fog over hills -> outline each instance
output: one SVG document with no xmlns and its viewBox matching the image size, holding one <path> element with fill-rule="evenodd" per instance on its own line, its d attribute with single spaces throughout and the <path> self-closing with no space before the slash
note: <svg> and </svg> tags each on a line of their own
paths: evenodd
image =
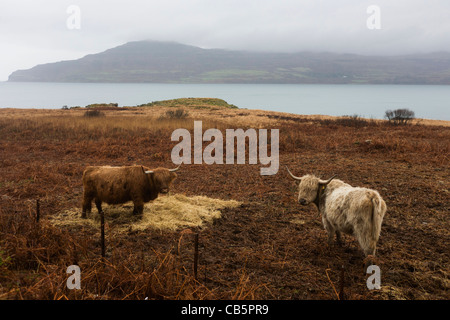
<svg viewBox="0 0 450 320">
<path fill-rule="evenodd" d="M 368 56 L 349 54 L 303 52 L 293 53 L 285 53 L 242 51 L 235 51 L 220 49 L 205 49 L 173 42 L 137 41 L 127 43 L 100 53 L 88 55 L 78 60 L 64 61 L 39 65 L 27 70 L 17 70 L 10 75 L 8 81 L 65 82 L 77 82 L 184 83 L 322 83 L 333 84 L 358 83 L 381 84 L 450 84 L 450 52 L 397 56 Z"/>
</svg>

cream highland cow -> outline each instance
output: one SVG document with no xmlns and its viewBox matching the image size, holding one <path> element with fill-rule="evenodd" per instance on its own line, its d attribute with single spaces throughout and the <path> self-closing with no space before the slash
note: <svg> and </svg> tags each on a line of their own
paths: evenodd
<svg viewBox="0 0 450 320">
<path fill-rule="evenodd" d="M 333 177 L 327 180 L 323 180 L 312 175 L 306 175 L 302 177 L 295 177 L 286 166 L 291 177 L 296 180 L 300 181 L 298 189 L 298 202 L 302 205 L 315 204 L 322 216 L 323 225 L 328 233 L 328 243 L 331 244 L 335 234 L 339 243 L 341 240 L 341 232 L 354 235 L 366 256 L 371 255 L 375 255 L 377 242 L 379 238 L 383 218 L 386 211 L 386 204 L 377 191 L 365 188 L 353 187 L 346 183 Z"/>
</svg>

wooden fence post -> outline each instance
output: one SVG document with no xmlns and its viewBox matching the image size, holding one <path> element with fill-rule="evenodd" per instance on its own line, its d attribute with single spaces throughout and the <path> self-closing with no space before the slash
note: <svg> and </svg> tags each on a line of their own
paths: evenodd
<svg viewBox="0 0 450 320">
<path fill-rule="evenodd" d="M 194 278 L 197 280 L 198 261 L 198 252 L 199 234 L 197 233 L 195 234 L 194 243 L 194 267 L 193 265 L 194 271 Z"/>
<path fill-rule="evenodd" d="M 105 238 L 104 221 L 104 216 L 103 209 L 100 213 L 100 217 L 101 221 L 100 220 L 101 236 L 101 255 L 103 259 L 105 256 Z"/>
<path fill-rule="evenodd" d="M 40 202 L 38 198 L 36 201 L 36 222 L 39 222 L 40 216 Z"/>
<path fill-rule="evenodd" d="M 344 285 L 345 269 L 343 264 L 341 267 L 340 281 L 340 285 L 339 300 L 345 300 L 344 289 Z"/>
</svg>

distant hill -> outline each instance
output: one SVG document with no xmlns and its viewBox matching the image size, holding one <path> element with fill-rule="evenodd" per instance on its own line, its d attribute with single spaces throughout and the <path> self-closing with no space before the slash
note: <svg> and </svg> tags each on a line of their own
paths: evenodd
<svg viewBox="0 0 450 320">
<path fill-rule="evenodd" d="M 39 65 L 27 70 L 17 70 L 9 76 L 9 81 L 66 82 L 133 82 L 166 83 L 323 83 L 334 84 L 357 83 L 384 84 L 450 84 L 450 53 L 438 53 L 398 56 L 366 56 L 351 54 L 321 53 L 302 52 L 296 53 L 277 53 L 207 49 L 172 42 L 138 41 L 125 44 L 97 54 L 91 54 L 77 60 L 57 62 Z"/>
</svg>

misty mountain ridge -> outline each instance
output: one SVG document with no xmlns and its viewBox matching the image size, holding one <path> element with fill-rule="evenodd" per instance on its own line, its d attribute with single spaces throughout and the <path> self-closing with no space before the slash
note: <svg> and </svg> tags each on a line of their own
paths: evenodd
<svg viewBox="0 0 450 320">
<path fill-rule="evenodd" d="M 57 82 L 174 83 L 277 83 L 344 84 L 348 83 L 387 84 L 450 84 L 450 53 L 443 52 L 426 54 L 416 54 L 397 56 L 367 56 L 352 54 L 301 52 L 291 53 L 244 51 L 217 49 L 203 49 L 198 47 L 172 42 L 144 41 L 135 41 L 95 54 L 91 54 L 79 59 L 38 65 L 30 69 L 14 71 L 9 77 L 8 81 L 46 82 Z"/>
</svg>

